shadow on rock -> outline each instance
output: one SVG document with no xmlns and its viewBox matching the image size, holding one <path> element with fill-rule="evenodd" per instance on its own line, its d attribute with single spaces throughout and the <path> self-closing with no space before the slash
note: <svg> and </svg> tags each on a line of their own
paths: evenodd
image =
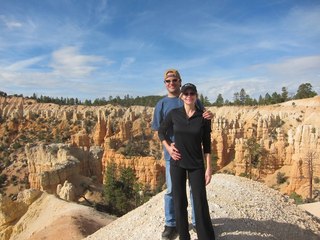
<svg viewBox="0 0 320 240">
<path fill-rule="evenodd" d="M 299 227 L 299 226 L 287 223 L 282 223 L 270 220 L 266 221 L 258 221 L 250 219 L 246 219 L 242 218 L 238 219 L 222 218 L 218 218 L 216 219 L 212 219 L 213 226 L 215 231 L 216 239 L 233 240 L 264 240 L 268 239 L 287 240 L 300 240 L 304 239 L 313 240 L 320 240 L 319 236 L 311 231 Z"/>
</svg>

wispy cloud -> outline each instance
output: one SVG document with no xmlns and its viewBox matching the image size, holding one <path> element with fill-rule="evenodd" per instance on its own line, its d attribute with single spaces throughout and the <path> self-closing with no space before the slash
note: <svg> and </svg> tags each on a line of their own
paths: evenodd
<svg viewBox="0 0 320 240">
<path fill-rule="evenodd" d="M 266 93 L 272 94 L 274 92 L 280 93 L 282 87 L 286 87 L 291 94 L 294 94 L 299 86 L 304 83 L 312 83 L 313 89 L 319 92 L 320 88 L 320 55 L 311 56 L 283 59 L 285 60 L 280 60 L 276 63 L 268 63 L 249 66 L 244 69 L 234 69 L 230 72 L 221 71 L 217 76 L 210 79 L 203 79 L 197 83 L 200 89 L 204 94 L 209 97 L 211 101 L 215 101 L 218 94 L 221 93 L 225 99 L 233 100 L 234 93 L 238 92 L 243 88 L 251 97 L 258 98 L 260 94 L 264 97 Z"/>
<path fill-rule="evenodd" d="M 270 64 L 266 65 L 266 66 L 270 73 L 271 73 L 275 76 L 280 75 L 285 75 L 298 78 L 308 73 L 316 75 L 320 74 L 320 55 L 316 55 L 318 56 L 309 56 L 301 57 L 286 59 L 283 61 L 277 64 Z"/>
<path fill-rule="evenodd" d="M 47 92 L 50 96 L 50 93 L 68 95 L 75 91 L 81 93 L 86 92 L 91 89 L 91 91 L 98 93 L 101 89 L 99 86 L 99 79 L 95 79 L 94 74 L 102 71 L 106 72 L 103 69 L 113 64 L 113 61 L 101 56 L 80 54 L 80 48 L 69 46 L 57 50 L 48 56 L 40 56 L 15 62 L 6 66 L 0 66 L 0 85 L 5 86 L 9 89 L 12 87 L 18 89 L 23 88 L 26 93 L 30 95 L 34 92 Z M 43 65 L 44 69 L 39 70 L 38 67 Z M 87 82 L 89 78 L 93 78 L 92 82 Z M 11 85 L 5 84 L 9 82 Z"/>
<path fill-rule="evenodd" d="M 320 28 L 316 23 L 320 22 L 320 6 L 316 5 L 311 8 L 309 6 L 308 8 L 304 7 L 296 7 L 292 8 L 290 12 L 286 15 L 281 23 L 281 25 L 282 29 L 292 33 L 293 34 L 297 37 L 300 35 L 301 38 L 317 37 L 318 39 L 320 32 Z"/>
<path fill-rule="evenodd" d="M 254 1 L 250 4 L 245 4 L 240 1 L 205 1 L 197 2 L 193 1 L 154 2 L 147 1 L 133 2 L 98 0 L 100 1 L 70 0 L 43 1 L 31 0 L 17 4 L 13 1 L 2 1 L 0 11 L 0 85 L 14 93 L 32 93 L 35 89 L 44 95 L 49 94 L 81 95 L 92 99 L 97 96 L 136 95 L 165 94 L 162 77 L 164 69 L 173 67 L 180 70 L 184 82 L 192 82 L 198 85 L 200 91 L 214 101 L 220 92 L 225 99 L 232 100 L 233 94 L 243 88 L 253 97 L 280 90 L 283 85 L 295 91 L 297 86 L 304 82 L 310 82 L 320 94 L 319 66 L 320 46 L 320 3 L 316 1 Z"/>
<path fill-rule="evenodd" d="M 133 57 L 128 57 L 124 58 L 121 64 L 120 69 L 121 70 L 123 70 L 127 68 L 135 62 L 135 58 Z"/>
<path fill-rule="evenodd" d="M 248 78 L 242 79 L 237 79 L 235 76 L 234 79 L 225 79 L 221 78 L 213 79 L 211 83 L 203 85 L 204 84 L 199 84 L 200 88 L 202 89 L 205 96 L 211 96 L 210 99 L 213 103 L 216 99 L 219 93 L 225 98 L 224 100 L 228 99 L 229 101 L 233 101 L 234 93 L 239 92 L 244 89 L 249 96 L 256 98 L 260 95 L 265 95 L 269 89 L 267 88 L 268 82 L 266 79 L 255 77 Z M 256 87 L 259 86 L 259 89 Z"/>
<path fill-rule="evenodd" d="M 52 58 L 52 63 L 49 65 L 53 68 L 53 72 L 58 75 L 65 77 L 80 78 L 86 77 L 96 70 L 98 69 L 97 65 L 103 63 L 103 60 L 105 64 L 112 64 L 112 61 L 104 61 L 103 57 L 99 56 L 89 55 L 83 55 L 79 53 L 78 48 L 74 47 L 66 47 L 53 52 Z"/>
<path fill-rule="evenodd" d="M 10 19 L 4 15 L 0 15 L 0 21 L 9 29 L 20 28 L 24 25 L 22 23 L 14 19 Z"/>
<path fill-rule="evenodd" d="M 28 70 L 29 67 L 31 67 L 36 64 L 42 61 L 45 57 L 46 56 L 38 56 L 40 57 L 35 57 L 28 59 L 16 62 L 4 68 L 7 70 L 10 71 L 23 71 Z"/>
</svg>

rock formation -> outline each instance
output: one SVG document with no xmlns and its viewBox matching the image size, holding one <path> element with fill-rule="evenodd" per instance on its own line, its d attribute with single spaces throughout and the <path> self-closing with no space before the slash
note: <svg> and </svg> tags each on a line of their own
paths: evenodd
<svg viewBox="0 0 320 240">
<path fill-rule="evenodd" d="M 152 190 L 161 189 L 164 182 L 165 172 L 164 162 L 156 159 L 152 157 L 133 157 L 127 158 L 121 154 L 115 152 L 115 151 L 111 149 L 106 151 L 105 150 L 102 160 L 103 165 L 102 169 L 106 169 L 110 163 L 114 163 L 118 166 L 124 168 L 130 168 L 134 170 L 136 174 L 138 181 L 149 187 Z"/>
<path fill-rule="evenodd" d="M 72 201 L 76 200 L 76 192 L 75 188 L 72 183 L 70 183 L 66 180 L 62 186 L 62 184 L 58 184 L 56 193 L 60 198 L 68 201 Z"/>
<path fill-rule="evenodd" d="M 287 193 L 296 192 L 306 197 L 309 189 L 310 181 L 310 161 L 312 164 L 313 177 L 320 176 L 320 148 L 319 141 L 320 137 L 319 130 L 319 125 L 320 109 L 320 96 L 317 97 L 270 106 L 260 107 L 231 107 L 209 108 L 214 114 L 214 118 L 212 122 L 212 133 L 213 147 L 218 158 L 217 166 L 220 170 L 232 162 L 234 167 L 233 171 L 237 176 L 247 171 L 245 162 L 248 155 L 248 150 L 246 146 L 247 139 L 255 138 L 258 144 L 265 149 L 266 155 L 260 172 L 260 177 L 266 176 L 272 174 L 286 166 L 290 166 L 291 171 L 284 173 L 287 175 L 289 184 L 285 192 Z"/>
<path fill-rule="evenodd" d="M 14 225 L 15 221 L 16 221 L 20 218 L 27 212 L 28 208 L 35 200 L 41 196 L 41 192 L 37 190 L 33 189 L 28 189 L 18 193 L 17 199 L 14 201 L 8 197 L 0 195 L 0 210 L 1 208 L 0 215 L 0 239 L 8 239 L 12 232 L 12 229 Z"/>
<path fill-rule="evenodd" d="M 25 141 L 33 141 L 34 147 L 26 147 L 26 154 L 28 161 L 30 187 L 39 189 L 54 193 L 58 184 L 63 184 L 67 179 L 70 183 L 75 176 L 94 177 L 102 183 L 105 168 L 109 162 L 113 161 L 122 166 L 132 167 L 136 172 L 138 178 L 141 182 L 154 188 L 164 183 L 164 178 L 160 177 L 164 170 L 163 163 L 159 161 L 162 155 L 161 144 L 151 130 L 153 108 L 137 106 L 129 107 L 124 107 L 108 105 L 96 107 L 90 106 L 62 106 L 46 103 L 37 103 L 33 100 L 13 97 L 0 97 L 0 116 L 3 123 L 0 128 L 0 132 L 3 136 L 3 142 L 13 144 L 18 142 L 22 147 L 25 143 L 22 137 L 30 133 Z M 213 107 L 208 108 L 215 114 L 212 120 L 212 148 L 217 158 L 217 168 L 222 171 L 229 166 L 229 171 L 237 175 L 245 174 L 247 170 L 248 152 L 247 142 L 253 138 L 264 152 L 264 156 L 259 156 L 257 166 L 252 168 L 252 178 L 261 180 L 280 171 L 285 171 L 288 183 L 284 191 L 288 193 L 295 192 L 307 197 L 310 184 L 310 178 L 320 176 L 320 147 L 319 143 L 320 121 L 320 96 L 308 99 L 296 100 L 270 106 L 237 106 Z M 131 145 L 142 147 L 141 151 L 136 153 L 127 151 Z M 69 144 L 68 149 L 59 145 L 49 145 L 54 142 Z M 35 139 L 40 139 L 44 144 L 40 145 Z M 319 187 L 316 182 L 313 187 Z"/>
<path fill-rule="evenodd" d="M 64 144 L 52 144 L 50 145 L 41 145 L 32 147 L 32 146 L 27 145 L 26 150 L 26 154 L 28 162 L 30 187 L 51 193 L 56 193 L 57 185 L 66 183 L 64 181 L 69 181 L 76 186 L 79 186 L 79 178 L 84 177 L 94 177 L 101 181 L 102 181 L 101 166 L 102 149 L 93 148 L 87 151 L 76 148 L 70 147 Z"/>
</svg>

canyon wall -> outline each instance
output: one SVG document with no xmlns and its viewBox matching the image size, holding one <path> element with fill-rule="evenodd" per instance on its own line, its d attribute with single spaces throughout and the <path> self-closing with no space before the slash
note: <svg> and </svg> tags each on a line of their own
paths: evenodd
<svg viewBox="0 0 320 240">
<path fill-rule="evenodd" d="M 44 139 L 51 139 L 50 143 L 30 145 L 25 148 L 28 164 L 30 187 L 55 193 L 58 184 L 63 184 L 67 180 L 72 182 L 75 176 L 82 176 L 86 178 L 94 178 L 99 182 L 103 182 L 104 172 L 109 163 L 113 162 L 123 167 L 130 167 L 135 170 L 138 180 L 142 183 L 155 189 L 164 184 L 164 163 L 162 157 L 162 149 L 157 137 L 151 130 L 153 108 L 140 106 L 124 107 L 108 105 L 96 107 L 80 106 L 61 106 L 54 104 L 40 104 L 30 99 L 2 97 L 0 101 L 0 116 L 2 120 L 0 133 L 5 133 L 6 129 L 14 129 L 17 133 L 8 137 L 12 142 L 19 137 L 19 131 L 27 132 L 33 129 L 39 129 L 35 132 L 49 133 Z M 320 176 L 320 96 L 308 99 L 297 100 L 269 106 L 237 106 L 213 107 L 209 108 L 214 115 L 212 122 L 212 147 L 217 158 L 217 170 L 230 172 L 236 175 L 249 174 L 254 179 L 261 181 L 281 171 L 288 178 L 281 190 L 286 193 L 296 192 L 306 197 L 309 191 L 310 180 Z M 254 167 L 248 165 L 249 143 L 254 140 L 263 150 L 258 159 L 250 159 L 257 161 Z M 64 144 L 52 145 L 52 139 Z M 318 186 L 315 182 L 313 188 Z"/>
<path fill-rule="evenodd" d="M 310 184 L 311 178 L 314 183 L 313 187 L 319 187 L 319 184 L 313 179 L 320 178 L 320 96 L 308 99 L 297 100 L 270 106 L 248 107 L 231 107 L 209 108 L 215 114 L 212 123 L 212 136 L 213 148 L 218 158 L 217 164 L 217 168 L 222 169 L 231 162 L 232 168 L 230 171 L 237 175 L 241 175 L 247 171 L 247 159 L 250 154 L 248 150 L 248 141 L 253 138 L 259 145 L 263 147 L 264 155 L 260 160 L 260 165 L 252 169 L 253 179 L 262 180 L 269 175 L 279 172 L 284 173 L 288 178 L 287 184 L 282 190 L 288 194 L 295 192 L 305 197 L 309 196 Z"/>
</svg>

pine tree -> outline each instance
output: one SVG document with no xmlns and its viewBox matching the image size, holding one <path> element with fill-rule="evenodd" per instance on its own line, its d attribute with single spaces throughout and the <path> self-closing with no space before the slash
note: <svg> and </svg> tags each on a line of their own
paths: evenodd
<svg viewBox="0 0 320 240">
<path fill-rule="evenodd" d="M 296 95 L 295 94 L 294 99 L 299 99 L 310 98 L 316 96 L 317 94 L 316 92 L 312 90 L 312 85 L 309 83 L 303 83 L 305 84 L 301 84 L 298 89 Z"/>
<path fill-rule="evenodd" d="M 223 106 L 224 102 L 224 98 L 223 100 L 222 94 L 219 93 L 217 98 L 215 102 L 215 105 L 219 107 L 222 106 Z"/>
<path fill-rule="evenodd" d="M 288 92 L 286 87 L 282 87 L 281 100 L 283 102 L 287 101 L 288 99 Z"/>
</svg>

